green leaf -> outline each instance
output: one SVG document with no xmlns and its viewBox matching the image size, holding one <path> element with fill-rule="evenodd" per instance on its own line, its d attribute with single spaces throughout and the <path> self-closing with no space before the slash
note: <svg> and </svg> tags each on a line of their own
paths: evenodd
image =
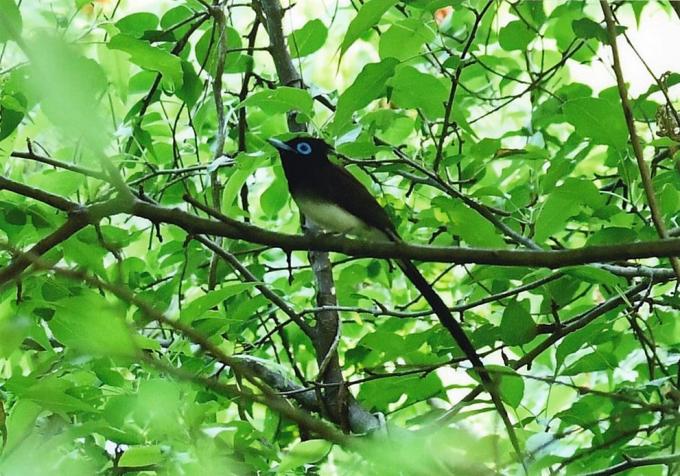
<svg viewBox="0 0 680 476">
<path fill-rule="evenodd" d="M 155 445 L 153 446 L 131 446 L 127 448 L 121 456 L 118 462 L 118 467 L 131 468 L 140 467 L 158 464 L 163 461 L 163 454 L 160 446 Z"/>
<path fill-rule="evenodd" d="M 502 48 L 507 51 L 525 50 L 534 38 L 535 34 L 523 21 L 517 20 L 509 23 L 500 30 L 499 35 L 499 43 Z"/>
<path fill-rule="evenodd" d="M 597 284 L 605 284 L 612 285 L 623 279 L 606 270 L 589 266 L 579 266 L 575 267 L 570 267 L 563 270 L 565 274 L 567 274 L 582 281 Z M 625 285 L 625 280 L 620 283 Z"/>
<path fill-rule="evenodd" d="M 514 408 L 518 408 L 523 398 L 524 394 L 525 386 L 523 378 L 514 370 L 508 367 L 496 365 L 489 365 L 487 368 L 493 379 L 498 385 L 501 399 Z M 497 370 L 496 374 L 493 370 Z"/>
<path fill-rule="evenodd" d="M 331 449 L 332 443 L 325 440 L 317 439 L 313 439 L 300 442 L 293 447 L 284 457 L 276 470 L 278 474 L 290 474 L 288 472 L 305 464 L 309 464 L 317 462 L 327 455 Z"/>
<path fill-rule="evenodd" d="M 356 17 L 351 22 L 341 44 L 341 58 L 353 43 L 379 22 L 382 17 L 391 7 L 397 3 L 397 0 L 367 0 L 361 7 Z"/>
<path fill-rule="evenodd" d="M 194 300 L 186 307 L 181 311 L 181 320 L 185 322 L 190 322 L 201 316 L 207 311 L 229 298 L 235 295 L 246 291 L 252 288 L 257 283 L 232 283 L 223 285 L 220 289 L 212 291 Z"/>
<path fill-rule="evenodd" d="M 268 215 L 275 218 L 288 199 L 288 189 L 286 181 L 283 177 L 277 176 L 270 186 L 264 191 L 260 197 L 260 204 L 263 211 Z"/>
<path fill-rule="evenodd" d="M 7 439 L 3 447 L 4 452 L 7 454 L 11 451 L 18 445 L 33 431 L 35 422 L 38 417 L 44 410 L 40 405 L 28 399 L 21 399 L 14 404 L 6 422 L 6 435 Z"/>
<path fill-rule="evenodd" d="M 96 152 L 101 153 L 110 140 L 110 124 L 104 120 L 98 106 L 108 83 L 105 73 L 97 62 L 83 56 L 72 46 L 59 37 L 38 33 L 29 42 L 32 53 L 30 68 L 30 83 L 39 98 L 42 110 L 52 123 L 62 131 L 67 137 L 84 138 L 87 145 Z"/>
<path fill-rule="evenodd" d="M 4 43 L 15 38 L 19 38 L 22 32 L 22 18 L 18 7 L 14 0 L 0 0 L 0 27 L 0 44 Z"/>
<path fill-rule="evenodd" d="M 421 109 L 423 113 L 428 119 L 432 120 L 440 118 L 444 115 L 444 105 L 449 93 L 448 89 L 441 80 L 432 75 L 424 73 L 411 66 L 404 66 L 398 70 L 389 83 L 393 88 L 392 97 L 392 101 L 399 106 L 406 109 L 415 108 Z"/>
<path fill-rule="evenodd" d="M 614 354 L 608 352 L 604 352 L 600 350 L 595 350 L 595 351 L 584 356 L 568 367 L 562 372 L 562 375 L 567 376 L 572 376 L 584 373 L 588 373 L 597 371 L 614 370 L 618 365 L 618 360 Z"/>
<path fill-rule="evenodd" d="M 601 245 L 606 245 L 628 243 L 632 243 L 638 239 L 637 233 L 633 230 L 629 228 L 617 227 L 608 227 L 597 231 L 590 236 L 587 241 L 586 244 L 590 246 Z"/>
<path fill-rule="evenodd" d="M 191 9 L 184 5 L 179 5 L 166 11 L 161 18 L 160 23 L 161 30 L 166 31 L 173 27 L 174 38 L 180 39 L 191 27 L 191 22 L 184 22 L 192 17 L 194 13 Z M 179 27 L 175 25 L 182 23 L 183 24 Z"/>
<path fill-rule="evenodd" d="M 564 363 L 566 359 L 591 341 L 599 334 L 603 331 L 607 324 L 601 321 L 596 321 L 589 324 L 582 329 L 568 335 L 564 338 L 558 346 L 556 352 L 556 363 L 558 368 Z"/>
<path fill-rule="evenodd" d="M 433 41 L 435 37 L 435 33 L 428 23 L 422 21 L 414 18 L 410 18 L 398 22 L 391 25 L 387 31 L 381 35 L 379 45 L 379 53 L 381 58 L 393 57 L 402 60 L 408 59 L 417 55 L 424 44 Z"/>
<path fill-rule="evenodd" d="M 504 240 L 497 232 L 494 226 L 477 212 L 459 201 L 443 197 L 437 197 L 432 200 L 432 205 L 435 205 L 445 212 L 450 220 L 449 226 L 451 233 L 460 236 L 463 241 L 472 246 L 493 248 L 504 247 Z"/>
<path fill-rule="evenodd" d="M 269 90 L 263 90 L 250 95 L 241 105 L 250 107 L 255 106 L 270 114 L 281 113 L 285 113 L 295 110 L 311 116 L 313 105 L 313 99 L 308 90 L 298 88 L 283 86 L 277 88 Z"/>
<path fill-rule="evenodd" d="M 530 342 L 536 335 L 536 325 L 531 316 L 528 309 L 528 303 L 524 305 L 513 300 L 504 310 L 500 326 L 500 330 L 501 336 L 504 342 L 509 345 L 522 345 Z"/>
<path fill-rule="evenodd" d="M 552 192 L 541 209 L 536 220 L 535 239 L 538 242 L 543 242 L 550 236 L 555 233 L 562 230 L 569 219 L 581 210 L 582 205 L 597 206 L 601 200 L 598 190 L 592 181 L 570 178 Z"/>
<path fill-rule="evenodd" d="M 124 51 L 130 55 L 130 61 L 145 69 L 161 73 L 164 78 L 171 82 L 176 90 L 182 87 L 183 81 L 183 72 L 180 58 L 164 50 L 152 46 L 149 42 L 137 39 L 123 34 L 115 35 L 108 44 L 109 49 Z"/>
<path fill-rule="evenodd" d="M 591 139 L 594 143 L 613 146 L 621 150 L 625 148 L 628 141 L 628 133 L 620 104 L 600 98 L 580 98 L 567 101 L 563 106 L 566 120 L 575 127 L 576 132 L 582 137 Z"/>
<path fill-rule="evenodd" d="M 336 134 L 350 121 L 354 112 L 368 105 L 371 101 L 385 95 L 385 85 L 388 79 L 393 76 L 398 60 L 392 58 L 388 58 L 378 63 L 372 63 L 365 65 L 355 80 L 342 94 L 338 100 L 334 121 L 332 127 Z"/>
<path fill-rule="evenodd" d="M 9 300 L 0 303 L 0 335 L 3 337 L 0 340 L 0 357 L 7 358 L 16 350 L 17 350 L 25 338 L 29 333 L 33 323 L 31 319 L 23 315 L 19 314 Z"/>
<path fill-rule="evenodd" d="M 183 75 L 182 86 L 176 90 L 176 95 L 186 103 L 187 107 L 192 108 L 197 102 L 203 90 L 203 84 L 200 78 L 196 73 L 191 62 L 183 61 L 182 60 L 181 65 Z"/>
<path fill-rule="evenodd" d="M 301 28 L 292 32 L 288 37 L 288 46 L 292 57 L 295 58 L 306 56 L 317 51 L 322 47 L 326 40 L 328 35 L 328 31 L 322 20 L 315 19 L 308 22 Z"/>
<path fill-rule="evenodd" d="M 115 25 L 119 30 L 123 34 L 137 38 L 140 38 L 147 30 L 155 30 L 159 23 L 158 17 L 152 13 L 148 12 L 137 12 L 124 17 L 115 23 Z"/>
<path fill-rule="evenodd" d="M 61 343 L 82 353 L 94 355 L 133 356 L 136 352 L 136 347 L 133 342 L 131 332 L 123 320 L 124 316 L 119 308 L 115 308 L 99 297 L 90 294 L 82 296 L 66 298 L 58 301 L 55 305 L 55 314 L 48 324 L 55 338 Z"/>
<path fill-rule="evenodd" d="M 576 20 L 572 21 L 572 27 L 574 34 L 578 37 L 586 39 L 596 39 L 605 44 L 608 44 L 608 36 L 606 31 L 602 25 L 588 18 L 581 18 Z"/>
<path fill-rule="evenodd" d="M 26 103 L 26 99 L 24 95 L 20 93 L 15 93 L 14 95 L 0 96 L 0 141 L 1 141 L 10 136 L 17 128 L 23 119 L 25 114 Z"/>
<path fill-rule="evenodd" d="M 195 45 L 195 54 L 199 64 L 213 76 L 214 73 L 218 47 L 217 42 L 217 37 L 214 29 L 208 29 L 201 37 Z M 226 55 L 224 69 L 225 73 L 246 71 L 252 64 L 252 58 L 239 52 L 233 52 Z M 231 27 L 226 26 L 226 41 L 228 49 L 237 49 L 242 47 L 242 42 L 241 37 L 238 31 Z"/>
</svg>

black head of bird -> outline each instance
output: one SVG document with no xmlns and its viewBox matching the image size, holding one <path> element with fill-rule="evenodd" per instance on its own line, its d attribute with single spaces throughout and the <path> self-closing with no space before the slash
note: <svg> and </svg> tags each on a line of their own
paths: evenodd
<svg viewBox="0 0 680 476">
<path fill-rule="evenodd" d="M 393 239 L 396 235 L 394 227 L 388 215 L 362 183 L 343 168 L 330 161 L 327 157 L 332 148 L 321 139 L 307 137 L 297 137 L 284 142 L 276 139 L 268 140 L 279 152 L 291 195 L 304 215 L 320 227 L 328 231 L 375 239 Z"/>
</svg>

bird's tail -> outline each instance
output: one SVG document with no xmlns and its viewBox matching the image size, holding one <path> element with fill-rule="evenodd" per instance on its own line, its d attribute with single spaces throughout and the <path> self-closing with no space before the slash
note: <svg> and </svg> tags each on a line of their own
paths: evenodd
<svg viewBox="0 0 680 476">
<path fill-rule="evenodd" d="M 441 324 L 446 328 L 477 372 L 484 384 L 486 379 L 490 380 L 479 355 L 460 324 L 455 319 L 448 308 L 439 295 L 426 280 L 414 264 L 409 260 L 397 260 L 397 264 L 406 276 L 418 290 L 428 303 L 438 318 Z"/>
<path fill-rule="evenodd" d="M 479 377 L 484 387 L 489 394 L 507 430 L 511 443 L 522 463 L 524 465 L 521 449 L 513 427 L 506 410 L 500 397 L 500 391 L 485 367 L 475 348 L 465 333 L 459 322 L 454 318 L 449 309 L 441 298 L 411 261 L 406 259 L 400 259 L 396 262 L 400 268 L 426 300 L 438 318 L 440 322 L 448 331 L 474 368 L 475 372 Z M 399 237 L 389 236 L 393 241 L 397 241 Z"/>
</svg>

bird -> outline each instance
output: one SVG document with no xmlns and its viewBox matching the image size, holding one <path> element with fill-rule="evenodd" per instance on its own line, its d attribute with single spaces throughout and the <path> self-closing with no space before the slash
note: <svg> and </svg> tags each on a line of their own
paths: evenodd
<svg viewBox="0 0 680 476">
<path fill-rule="evenodd" d="M 398 244 L 402 241 L 389 215 L 362 183 L 344 168 L 330 161 L 328 156 L 332 149 L 323 139 L 304 136 L 298 136 L 286 141 L 269 137 L 268 142 L 278 151 L 291 196 L 302 213 L 319 227 L 327 231 L 354 236 L 365 239 L 388 240 Z M 519 446 L 510 421 L 503 405 L 496 385 L 464 330 L 436 291 L 430 285 L 412 261 L 405 259 L 396 259 L 397 265 L 426 300 L 441 323 L 447 330 L 472 365 L 491 398 L 506 426 L 512 443 L 519 455 Z"/>
<path fill-rule="evenodd" d="M 397 243 L 402 241 L 391 219 L 385 210 L 359 180 L 344 168 L 331 162 L 328 156 L 331 148 L 323 139 L 301 136 L 289 140 L 285 142 L 274 138 L 267 139 L 269 143 L 276 148 L 279 154 L 290 193 L 302 213 L 319 227 L 326 231 L 354 236 L 365 239 L 388 240 Z M 410 260 L 400 259 L 396 263 L 404 273 L 428 302 L 442 323 L 448 330 L 475 367 L 483 366 L 472 344 L 441 298 L 432 288 L 417 268 Z"/>
</svg>

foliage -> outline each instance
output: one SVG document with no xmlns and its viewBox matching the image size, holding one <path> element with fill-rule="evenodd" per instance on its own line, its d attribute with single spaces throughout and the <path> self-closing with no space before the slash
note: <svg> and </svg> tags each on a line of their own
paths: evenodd
<svg viewBox="0 0 680 476">
<path fill-rule="evenodd" d="M 611 35 L 596 2 L 427 1 L 298 2 L 283 15 L 284 42 L 277 42 L 279 0 L 215 3 L 187 0 L 143 6 L 131 1 L 0 0 L 0 239 L 0 421 L 2 474 L 512 474 L 583 473 L 613 466 L 651 475 L 677 472 L 680 327 L 673 269 L 667 257 L 602 260 L 565 268 L 559 250 L 603 245 L 614 254 L 633 241 L 659 240 L 616 83 L 600 64 L 611 65 Z M 363 258 L 331 253 L 333 281 L 318 270 L 324 258 L 265 242 L 260 230 L 299 233 L 300 219 L 269 137 L 288 137 L 289 124 L 305 125 L 335 147 L 337 157 L 385 206 L 406 242 L 489 249 L 490 264 L 419 263 L 419 267 L 451 306 L 494 377 L 519 435 L 523 456 L 514 455 L 507 433 L 461 352 L 408 282 L 388 260 L 375 258 L 369 242 Z M 654 71 L 646 90 L 629 78 L 632 118 L 650 169 L 657 210 L 671 235 L 678 233 L 680 202 L 678 72 Z M 632 31 L 653 31 L 652 21 L 679 21 L 672 10 L 659 3 L 619 2 L 615 8 L 617 44 L 633 43 Z M 504 266 L 491 249 L 553 251 L 553 270 L 532 266 Z M 227 218 L 258 227 L 232 225 L 244 239 L 214 236 L 184 212 L 218 221 Z M 334 291 L 339 306 L 318 310 Z M 605 88 L 593 81 L 598 74 L 608 77 Z M 285 79 L 296 70 L 303 81 Z"/>
</svg>

